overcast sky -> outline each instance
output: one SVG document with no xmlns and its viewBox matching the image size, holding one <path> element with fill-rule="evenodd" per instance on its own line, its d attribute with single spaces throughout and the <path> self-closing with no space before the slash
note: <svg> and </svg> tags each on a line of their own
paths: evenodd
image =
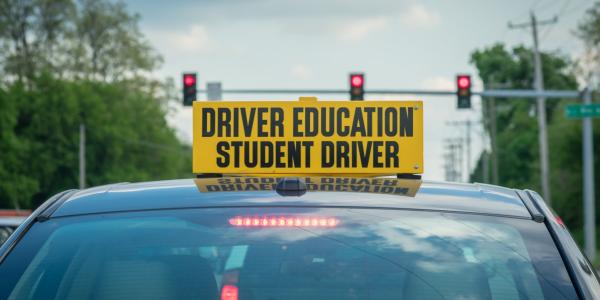
<svg viewBox="0 0 600 300">
<path fill-rule="evenodd" d="M 559 15 L 558 24 L 539 28 L 541 49 L 545 51 L 557 51 L 574 58 L 582 52 L 582 44 L 571 34 L 586 9 L 592 5 L 592 0 L 515 0 L 423 1 L 371 0 L 367 1 L 313 0 L 285 1 L 281 0 L 183 1 L 128 0 L 129 10 L 140 14 L 142 31 L 166 61 L 156 75 L 162 77 L 173 77 L 179 84 L 181 72 L 192 71 L 198 72 L 200 89 L 209 81 L 221 81 L 224 88 L 347 88 L 348 73 L 354 71 L 366 72 L 366 88 L 407 89 L 454 89 L 454 76 L 458 73 L 471 73 L 476 77 L 476 71 L 469 62 L 470 52 L 501 42 L 511 46 L 522 44 L 530 46 L 532 42 L 530 30 L 508 30 L 507 22 L 519 23 L 529 21 L 529 11 L 533 9 L 541 21 Z M 448 126 L 446 122 L 470 119 L 476 123 L 480 121 L 480 100 L 475 96 L 472 111 L 456 110 L 455 97 L 420 97 L 425 103 L 425 179 L 444 180 L 444 139 L 464 136 L 464 130 L 458 127 Z M 191 109 L 176 106 L 168 119 L 182 139 L 191 142 Z M 472 134 L 472 166 L 482 148 L 481 127 L 476 125 Z M 245 96 L 224 94 L 225 99 L 294 99 L 299 95 L 255 95 Z M 385 96 L 368 98 L 403 99 L 416 99 L 410 96 Z M 347 94 L 334 96 L 316 95 L 320 98 L 347 99 Z M 479 90 L 482 86 L 476 78 L 474 89 Z"/>
</svg>

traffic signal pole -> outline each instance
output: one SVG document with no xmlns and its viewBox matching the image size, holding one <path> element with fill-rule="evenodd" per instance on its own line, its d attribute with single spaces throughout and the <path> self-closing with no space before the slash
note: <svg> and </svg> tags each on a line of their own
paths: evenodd
<svg viewBox="0 0 600 300">
<path fill-rule="evenodd" d="M 594 172 L 593 141 L 593 134 L 592 117 L 587 117 L 582 120 L 583 129 L 582 132 L 583 160 L 583 183 L 584 205 L 584 231 L 585 251 L 588 257 L 592 261 L 594 261 L 596 257 L 596 243 L 595 210 Z M 592 104 L 592 92 L 589 87 L 584 91 L 583 100 L 583 104 Z"/>
</svg>

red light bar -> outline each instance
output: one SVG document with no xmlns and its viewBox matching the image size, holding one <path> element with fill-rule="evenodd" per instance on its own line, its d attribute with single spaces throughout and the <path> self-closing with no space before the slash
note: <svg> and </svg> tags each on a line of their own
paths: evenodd
<svg viewBox="0 0 600 300">
<path fill-rule="evenodd" d="M 335 227 L 340 223 L 339 219 L 331 217 L 313 216 L 315 217 L 303 216 L 281 216 L 247 217 L 237 216 L 230 219 L 229 220 L 230 225 L 237 227 Z"/>
<path fill-rule="evenodd" d="M 233 285 L 225 285 L 222 287 L 221 294 L 221 300 L 238 300 L 238 290 L 237 286 Z"/>
</svg>

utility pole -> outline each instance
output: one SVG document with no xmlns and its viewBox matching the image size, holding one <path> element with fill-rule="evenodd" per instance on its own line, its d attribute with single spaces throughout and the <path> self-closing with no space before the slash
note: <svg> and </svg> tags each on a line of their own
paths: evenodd
<svg viewBox="0 0 600 300">
<path fill-rule="evenodd" d="M 491 96 L 490 101 L 490 111 L 491 125 L 490 123 L 491 131 L 491 149 L 492 171 L 492 182 L 495 186 L 499 184 L 499 177 L 498 158 L 497 135 L 497 120 L 496 111 L 495 98 Z"/>
<path fill-rule="evenodd" d="M 486 150 L 485 149 L 482 153 L 482 162 L 483 182 L 485 183 L 490 183 L 489 176 L 489 152 Z"/>
<path fill-rule="evenodd" d="M 471 177 L 470 179 L 471 171 L 471 142 L 471 121 L 472 120 L 468 119 L 464 122 L 466 122 L 466 145 L 467 149 L 466 158 L 467 173 L 466 171 L 467 178 L 466 182 L 471 182 Z"/>
<path fill-rule="evenodd" d="M 85 126 L 82 122 L 79 128 L 79 186 L 80 190 L 85 188 L 86 178 L 86 170 L 85 151 L 86 153 L 85 146 L 85 141 L 86 137 Z"/>
<path fill-rule="evenodd" d="M 471 162 L 471 120 L 467 119 L 468 120 L 460 121 L 453 121 L 447 122 L 448 125 L 459 126 L 465 126 L 465 131 L 466 163 L 466 172 L 467 177 L 465 182 L 470 182 Z"/>
<path fill-rule="evenodd" d="M 462 143 L 463 143 L 462 139 L 458 138 L 453 139 L 446 139 L 445 142 L 446 143 L 445 147 L 446 151 L 444 154 L 445 164 L 444 163 L 445 173 L 445 180 L 451 182 L 459 182 L 463 180 L 462 172 L 463 170 L 463 156 L 464 156 Z"/>
<path fill-rule="evenodd" d="M 484 165 L 487 170 L 491 159 L 491 183 L 495 185 L 499 184 L 498 158 L 497 135 L 497 125 L 496 106 L 495 104 L 496 100 L 494 96 L 486 97 L 481 96 L 482 103 L 482 107 L 486 107 L 484 106 L 487 105 L 485 111 L 487 111 L 486 115 L 484 119 L 484 127 L 487 119 L 487 127 L 489 132 L 490 142 L 490 152 L 487 157 L 486 165 Z M 498 85 L 495 80 L 493 75 L 487 78 L 487 83 L 486 88 L 495 89 Z M 484 175 L 489 176 L 489 174 L 487 173 Z M 489 184 L 489 181 L 485 182 Z"/>
<path fill-rule="evenodd" d="M 489 112 L 485 106 L 486 105 L 486 101 L 483 97 L 481 98 L 482 104 L 483 117 L 481 121 L 481 126 L 482 128 L 480 134 L 482 148 L 481 157 L 480 155 L 481 163 L 482 175 L 481 179 L 483 183 L 490 184 L 489 171 L 489 166 L 490 154 L 488 148 L 490 147 L 488 143 L 489 137 L 486 133 L 487 124 L 486 120 L 489 120 Z"/>
<path fill-rule="evenodd" d="M 591 261 L 594 261 L 596 257 L 596 239 L 595 216 L 594 166 L 593 141 L 593 134 L 592 117 L 587 117 L 582 119 L 583 131 L 582 129 L 583 150 L 583 180 L 584 208 L 584 228 L 585 250 L 588 257 Z M 589 85 L 584 92 L 583 99 L 584 104 L 592 104 L 592 96 L 591 85 Z"/>
<path fill-rule="evenodd" d="M 462 181 L 463 179 L 463 159 L 464 155 L 463 150 L 463 143 L 461 139 L 459 139 L 454 146 L 458 148 L 456 153 L 457 157 L 458 173 L 456 177 L 457 177 L 457 181 Z"/>
<path fill-rule="evenodd" d="M 451 144 L 447 144 L 443 147 L 445 148 L 444 157 L 444 165 L 445 181 L 451 182 L 454 181 L 454 171 L 455 167 L 454 164 L 455 164 L 453 152 L 453 148 Z"/>
<path fill-rule="evenodd" d="M 548 151 L 547 128 L 545 98 L 541 96 L 536 97 L 539 133 L 538 138 L 539 140 L 541 183 L 544 199 L 549 206 L 551 205 L 551 196 L 549 178 L 549 156 Z M 544 88 L 543 82 L 542 63 L 539 50 L 538 35 L 537 27 L 543 25 L 555 24 L 559 20 L 556 16 L 552 19 L 538 22 L 532 10 L 530 14 L 531 21 L 528 23 L 514 25 L 509 22 L 509 29 L 531 27 L 532 31 L 534 48 L 534 89 L 538 92 L 542 92 Z"/>
<path fill-rule="evenodd" d="M 454 171 L 453 148 L 452 150 L 451 145 L 446 145 L 446 150 L 444 154 L 444 158 L 445 162 L 444 163 L 444 167 L 445 181 L 452 182 L 454 177 L 453 173 Z"/>
</svg>

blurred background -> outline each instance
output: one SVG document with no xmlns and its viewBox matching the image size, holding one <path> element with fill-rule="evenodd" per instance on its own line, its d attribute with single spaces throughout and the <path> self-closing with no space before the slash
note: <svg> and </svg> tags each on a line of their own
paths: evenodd
<svg viewBox="0 0 600 300">
<path fill-rule="evenodd" d="M 224 99 L 297 99 L 299 93 L 228 94 L 226 89 L 348 89 L 348 73 L 364 73 L 365 99 L 419 99 L 425 101 L 425 179 L 490 183 L 517 188 L 527 188 L 542 192 L 536 99 L 524 97 L 501 98 L 472 96 L 468 107 L 457 109 L 456 74 L 471 74 L 472 92 L 499 89 L 534 90 L 534 39 L 538 42 L 544 89 L 576 91 L 598 88 L 600 67 L 600 2 L 581 0 L 471 1 L 403 1 L 383 0 L 361 1 L 285 1 L 263 0 L 241 1 L 73 0 L 0 0 L 0 209 L 32 210 L 53 194 L 67 189 L 126 181 L 141 181 L 191 177 L 191 108 L 182 104 L 182 73 L 195 73 L 199 90 L 208 82 L 221 82 Z M 553 206 L 580 242 L 583 222 L 582 121 L 565 116 L 566 105 L 580 103 L 581 99 L 549 98 L 546 102 L 549 180 Z M 371 95 L 369 89 L 451 91 L 441 95 L 382 93 Z M 349 100 L 348 92 L 317 95 L 322 99 Z M 600 123 L 594 121 L 594 142 L 600 139 Z M 198 100 L 206 99 L 205 93 L 198 93 Z M 595 147 L 595 157 L 599 157 L 600 147 Z"/>
</svg>

